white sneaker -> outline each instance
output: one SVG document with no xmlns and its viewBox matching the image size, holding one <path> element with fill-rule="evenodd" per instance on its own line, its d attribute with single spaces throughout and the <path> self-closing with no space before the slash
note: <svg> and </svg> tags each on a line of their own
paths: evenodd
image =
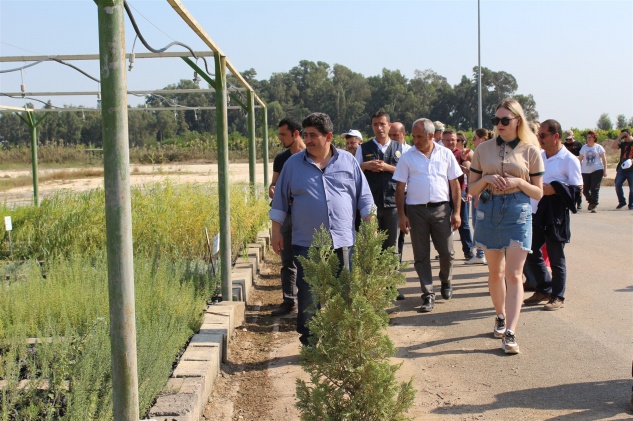
<svg viewBox="0 0 633 421">
<path fill-rule="evenodd" d="M 518 354 L 520 351 L 513 332 L 507 329 L 502 341 L 502 348 L 506 354 Z"/>
<path fill-rule="evenodd" d="M 483 265 L 487 264 L 485 257 L 481 258 L 476 256 L 473 256 L 473 257 L 465 261 L 464 264 L 470 265 L 477 264 L 483 264 Z"/>
<path fill-rule="evenodd" d="M 501 315 L 500 315 L 495 318 L 495 322 L 493 332 L 495 338 L 499 338 L 499 339 L 504 337 L 506 331 L 506 327 L 505 318 Z"/>
</svg>

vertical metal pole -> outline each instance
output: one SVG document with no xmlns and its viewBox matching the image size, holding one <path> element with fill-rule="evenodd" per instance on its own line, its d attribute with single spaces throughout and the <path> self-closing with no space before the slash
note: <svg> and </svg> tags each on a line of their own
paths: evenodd
<svg viewBox="0 0 633 421">
<path fill-rule="evenodd" d="M 267 192 L 269 183 L 269 147 L 268 130 L 267 111 L 267 107 L 263 106 L 262 108 L 263 140 L 263 152 L 264 178 L 264 191 Z"/>
<path fill-rule="evenodd" d="M 34 197 L 34 203 L 37 208 L 39 205 L 39 193 L 38 170 L 38 154 L 37 131 L 35 117 L 33 112 L 29 111 L 27 114 L 31 131 L 32 173 L 33 171 L 32 177 Z"/>
<path fill-rule="evenodd" d="M 247 91 L 248 109 L 248 131 L 249 139 L 248 137 L 249 145 L 249 180 L 251 191 L 254 191 L 255 181 L 256 152 L 255 120 L 255 114 L 254 93 L 251 89 Z"/>
<path fill-rule="evenodd" d="M 218 163 L 218 179 L 219 199 L 220 249 L 220 259 L 219 266 L 221 269 L 222 291 L 222 296 L 224 301 L 232 301 L 231 266 L 231 242 L 230 219 L 230 199 L 228 171 L 229 162 L 228 157 L 228 129 L 227 106 L 226 61 L 226 57 L 216 53 L 215 58 L 216 93 L 217 139 Z"/>
<path fill-rule="evenodd" d="M 478 0 L 478 128 L 483 128 L 482 107 L 482 97 L 481 76 L 481 63 L 480 28 L 480 0 Z"/>
<path fill-rule="evenodd" d="M 99 41 L 101 84 L 105 195 L 105 204 L 110 322 L 110 332 L 113 398 L 113 420 L 139 420 L 135 312 L 130 185 L 127 98 L 125 55 L 124 14 L 123 0 L 98 0 Z"/>
</svg>

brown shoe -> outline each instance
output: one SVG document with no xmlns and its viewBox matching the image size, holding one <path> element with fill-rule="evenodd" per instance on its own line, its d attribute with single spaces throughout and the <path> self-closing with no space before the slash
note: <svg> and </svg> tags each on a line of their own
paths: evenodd
<svg viewBox="0 0 633 421">
<path fill-rule="evenodd" d="M 523 301 L 523 304 L 527 306 L 532 306 L 537 305 L 543 302 L 546 302 L 550 300 L 550 294 L 543 293 L 536 291 L 532 296 L 528 298 Z"/>
<path fill-rule="evenodd" d="M 544 307 L 543 309 L 549 311 L 554 311 L 559 309 L 563 307 L 564 306 L 564 302 L 557 297 L 552 297 L 549 301 Z"/>
</svg>

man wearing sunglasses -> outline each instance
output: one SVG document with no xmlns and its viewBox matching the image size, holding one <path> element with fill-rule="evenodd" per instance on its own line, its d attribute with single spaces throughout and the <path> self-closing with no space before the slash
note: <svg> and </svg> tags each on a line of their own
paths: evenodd
<svg viewBox="0 0 633 421">
<path fill-rule="evenodd" d="M 525 306 L 532 306 L 547 301 L 543 310 L 554 311 L 563 307 L 565 299 L 566 275 L 566 263 L 564 251 L 564 245 L 570 241 L 570 223 L 569 210 L 576 214 L 575 201 L 577 192 L 582 188 L 583 182 L 579 160 L 563 146 L 561 140 L 562 132 L 560 124 L 555 120 L 550 119 L 543 122 L 539 129 L 538 134 L 545 171 L 543 175 L 543 196 L 540 201 L 531 200 L 533 216 L 532 221 L 532 253 L 527 256 L 526 263 L 537 282 L 536 292 L 529 298 L 523 301 Z M 551 277 L 545 264 L 541 249 L 546 244 L 552 271 Z"/>
<path fill-rule="evenodd" d="M 628 203 L 628 209 L 633 211 L 633 165 L 630 164 L 633 160 L 633 137 L 632 137 L 629 129 L 623 129 L 618 137 L 611 147 L 614 149 L 620 149 L 620 157 L 616 171 L 615 186 L 618 202 L 616 209 L 620 209 L 626 206 L 627 202 L 623 190 L 623 185 L 625 180 L 628 181 L 629 188 Z"/>
</svg>

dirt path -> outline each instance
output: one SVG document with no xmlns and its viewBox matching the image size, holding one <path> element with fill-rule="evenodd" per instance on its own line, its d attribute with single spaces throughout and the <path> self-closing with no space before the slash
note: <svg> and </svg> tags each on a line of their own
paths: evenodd
<svg viewBox="0 0 633 421">
<path fill-rule="evenodd" d="M 204 413 L 204 420 L 289 420 L 298 419 L 299 415 L 294 405 L 295 401 L 294 384 L 296 378 L 304 376 L 300 366 L 298 334 L 295 333 L 295 324 L 296 312 L 282 317 L 274 317 L 269 314 L 281 301 L 281 296 L 279 272 L 280 267 L 279 258 L 273 253 L 269 253 L 252 292 L 247 308 L 245 325 L 237 329 L 236 334 L 231 347 L 228 364 L 223 365 L 221 375 L 215 385 L 213 394 Z"/>
</svg>

